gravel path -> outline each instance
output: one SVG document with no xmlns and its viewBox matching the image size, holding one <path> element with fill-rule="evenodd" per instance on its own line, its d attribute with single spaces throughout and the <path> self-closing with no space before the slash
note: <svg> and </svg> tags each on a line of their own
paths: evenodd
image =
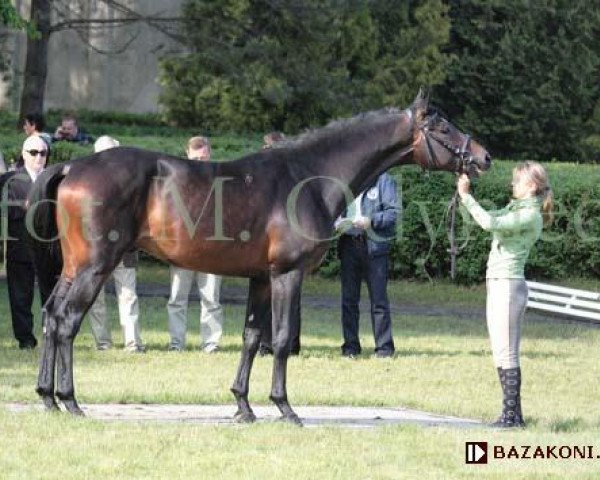
<svg viewBox="0 0 600 480">
<path fill-rule="evenodd" d="M 415 424 L 428 427 L 474 428 L 484 426 L 480 421 L 449 416 L 438 415 L 415 410 L 400 408 L 379 408 L 338 406 L 334 407 L 316 406 L 299 406 L 294 408 L 306 427 L 333 426 L 352 428 L 371 428 L 384 425 L 407 424 Z M 89 404 L 81 406 L 88 418 L 101 421 L 178 423 L 212 425 L 235 425 L 232 419 L 236 409 L 235 405 L 186 405 L 112 404 Z M 275 406 L 252 406 L 259 422 L 276 422 L 280 416 Z M 12 403 L 3 405 L 12 413 L 19 413 L 42 410 L 42 405 Z"/>
</svg>

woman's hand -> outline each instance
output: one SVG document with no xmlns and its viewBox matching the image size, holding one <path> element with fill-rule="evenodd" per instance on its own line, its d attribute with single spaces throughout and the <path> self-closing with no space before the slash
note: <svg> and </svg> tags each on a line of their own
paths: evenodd
<svg viewBox="0 0 600 480">
<path fill-rule="evenodd" d="M 463 198 L 470 193 L 470 182 L 469 177 L 465 174 L 461 174 L 458 179 L 457 184 L 457 189 L 460 197 Z"/>
<path fill-rule="evenodd" d="M 371 224 L 370 218 L 365 216 L 361 216 L 353 221 L 353 226 L 355 227 L 366 231 L 370 228 Z"/>
</svg>

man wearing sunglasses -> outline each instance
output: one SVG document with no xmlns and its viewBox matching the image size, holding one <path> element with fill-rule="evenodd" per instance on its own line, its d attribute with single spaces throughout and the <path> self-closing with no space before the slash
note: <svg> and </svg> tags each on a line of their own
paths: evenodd
<svg viewBox="0 0 600 480">
<path fill-rule="evenodd" d="M 0 177 L 0 188 L 2 203 L 2 220 L 7 219 L 8 228 L 1 231 L 7 232 L 7 262 L 6 267 L 9 298 L 14 335 L 18 342 L 20 349 L 32 349 L 36 347 L 37 341 L 33 333 L 33 319 L 32 308 L 34 293 L 34 268 L 30 254 L 26 244 L 26 231 L 24 203 L 33 183 L 46 164 L 49 152 L 47 144 L 40 136 L 32 135 L 25 140 L 22 149 L 23 166 Z M 46 299 L 42 294 L 42 304 Z"/>
</svg>

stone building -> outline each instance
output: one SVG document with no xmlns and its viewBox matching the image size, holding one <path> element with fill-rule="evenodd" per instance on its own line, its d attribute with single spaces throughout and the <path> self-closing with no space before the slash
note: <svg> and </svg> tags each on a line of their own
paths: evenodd
<svg viewBox="0 0 600 480">
<path fill-rule="evenodd" d="M 170 36 L 166 30 L 175 31 L 175 23 L 163 24 L 164 28 L 153 27 L 144 22 L 136 22 L 123 26 L 108 28 L 94 28 L 89 26 L 78 30 L 63 30 L 52 33 L 50 37 L 48 71 L 45 94 L 45 108 L 84 109 L 135 112 L 155 112 L 159 110 L 158 99 L 160 88 L 158 81 L 158 62 L 162 56 L 183 53 L 185 47 Z M 18 111 L 27 41 L 25 33 L 4 33 L 0 39 L 5 57 L 11 58 L 10 83 L 4 82 L 0 87 L 0 108 Z M 53 8 L 60 9 L 71 18 L 88 18 L 101 19 L 122 18 L 123 14 L 116 11 L 101 0 L 53 0 Z M 182 0 L 119 0 L 120 4 L 143 16 L 167 18 L 180 17 Z M 24 18 L 29 18 L 30 0 L 15 0 L 14 3 Z M 61 20 L 53 14 L 53 24 Z"/>
</svg>

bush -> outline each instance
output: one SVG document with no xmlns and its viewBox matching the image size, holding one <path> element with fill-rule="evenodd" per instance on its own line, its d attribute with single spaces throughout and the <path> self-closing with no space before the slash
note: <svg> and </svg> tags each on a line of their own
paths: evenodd
<svg viewBox="0 0 600 480">
<path fill-rule="evenodd" d="M 533 279 L 563 279 L 572 276 L 584 276 L 597 277 L 600 273 L 600 187 L 597 181 L 599 167 L 569 163 L 552 163 L 547 166 L 555 195 L 556 217 L 554 224 L 544 232 L 542 237 L 533 248 L 526 269 L 526 277 Z M 450 259 L 446 225 L 446 211 L 448 203 L 454 192 L 454 177 L 446 173 L 433 173 L 426 175 L 416 168 L 404 167 L 392 171 L 402 192 L 403 214 L 398 226 L 397 237 L 391 252 L 391 275 L 395 278 L 408 278 L 421 279 L 450 277 Z M 457 259 L 456 271 L 458 282 L 468 284 L 479 282 L 485 278 L 486 263 L 492 236 L 479 228 L 465 211 L 465 218 L 457 211 L 456 233 L 457 243 L 466 245 Z M 486 209 L 502 208 L 510 199 L 510 186 L 511 172 L 516 163 L 508 161 L 496 161 L 492 170 L 477 181 L 474 187 L 474 195 Z M 337 275 L 340 266 L 333 245 L 319 271 L 326 276 Z"/>
<path fill-rule="evenodd" d="M 71 159 L 88 155 L 93 152 L 93 146 L 91 145 L 82 146 L 67 142 L 58 142 L 51 145 L 51 153 L 48 161 L 48 165 L 67 161 Z M 4 149 L 3 153 L 6 164 L 9 165 L 16 162 L 21 153 L 21 145 L 16 146 L 12 146 L 9 148 Z M 22 144 L 24 137 L 20 139 Z"/>
</svg>

